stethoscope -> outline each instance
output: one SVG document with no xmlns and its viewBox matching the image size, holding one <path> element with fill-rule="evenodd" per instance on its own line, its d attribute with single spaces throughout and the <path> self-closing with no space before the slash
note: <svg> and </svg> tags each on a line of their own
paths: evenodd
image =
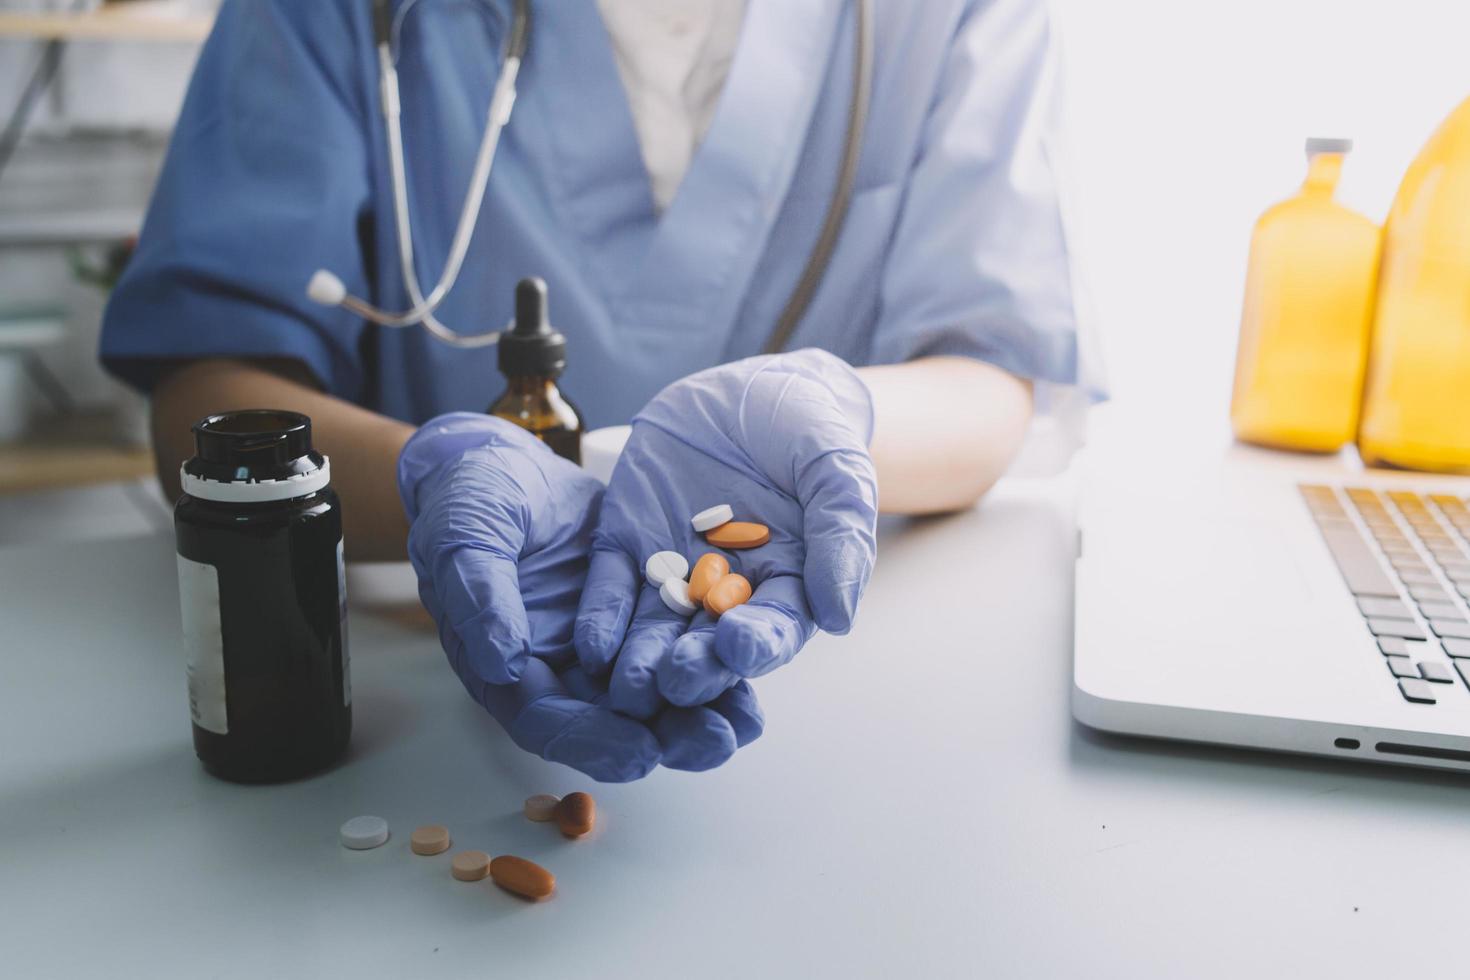
<svg viewBox="0 0 1470 980">
<path fill-rule="evenodd" d="M 378 62 L 382 113 L 385 124 L 399 261 L 411 308 L 398 313 L 387 312 L 348 292 L 342 280 L 327 269 L 318 269 L 307 287 L 308 297 L 326 306 L 340 306 L 377 325 L 394 328 L 422 325 L 430 334 L 457 348 L 474 348 L 492 344 L 499 338 L 500 330 L 462 335 L 448 328 L 433 315 L 456 284 L 479 218 L 495 151 L 516 99 L 516 81 L 528 44 L 531 22 L 528 0 L 516 0 L 474 168 L 445 266 L 434 288 L 425 296 L 416 275 L 404 155 L 398 80 L 393 45 L 405 15 L 417 0 L 407 0 L 394 16 L 391 0 L 373 0 L 374 35 Z M 831 260 L 851 201 L 870 100 L 873 54 L 871 32 L 872 0 L 852 0 L 856 13 L 854 31 L 855 60 L 844 147 L 836 174 L 836 183 L 821 229 L 803 270 L 763 349 L 768 353 L 783 350 L 813 298 Z"/>
</svg>

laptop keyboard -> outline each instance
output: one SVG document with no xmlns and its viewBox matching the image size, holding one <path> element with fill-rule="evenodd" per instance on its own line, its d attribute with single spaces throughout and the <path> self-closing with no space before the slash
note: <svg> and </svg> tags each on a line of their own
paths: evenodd
<svg viewBox="0 0 1470 980">
<path fill-rule="evenodd" d="M 1403 697 L 1411 703 L 1434 704 L 1468 696 L 1459 686 L 1470 688 L 1470 608 L 1470 511 L 1464 500 L 1454 496 L 1300 484 L 1299 489 L 1385 661 L 1390 679 L 1396 682 Z"/>
</svg>

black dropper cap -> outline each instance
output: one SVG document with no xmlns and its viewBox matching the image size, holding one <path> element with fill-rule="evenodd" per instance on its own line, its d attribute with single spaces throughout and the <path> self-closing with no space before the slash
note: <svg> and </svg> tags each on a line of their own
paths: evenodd
<svg viewBox="0 0 1470 980">
<path fill-rule="evenodd" d="M 547 317 L 547 286 L 541 278 L 524 278 L 517 284 L 515 296 L 515 320 L 512 328 L 501 334 L 498 344 L 498 364 L 502 373 L 509 377 L 559 377 L 566 365 L 566 341 L 563 335 L 550 326 Z"/>
</svg>

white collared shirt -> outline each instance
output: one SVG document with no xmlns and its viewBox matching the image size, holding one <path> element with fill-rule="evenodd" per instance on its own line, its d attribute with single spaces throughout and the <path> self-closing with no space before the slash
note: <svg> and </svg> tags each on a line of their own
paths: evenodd
<svg viewBox="0 0 1470 980">
<path fill-rule="evenodd" d="M 711 124 L 738 42 L 746 0 L 596 0 L 608 32 L 649 177 L 654 204 L 660 213 L 667 207 L 689 167 L 693 154 Z"/>
</svg>

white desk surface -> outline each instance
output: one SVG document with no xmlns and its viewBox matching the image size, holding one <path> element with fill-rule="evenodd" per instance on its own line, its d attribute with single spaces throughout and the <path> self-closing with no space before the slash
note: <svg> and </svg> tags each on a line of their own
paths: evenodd
<svg viewBox="0 0 1470 980">
<path fill-rule="evenodd" d="M 1072 513 L 1064 483 L 1004 487 L 976 513 L 885 527 L 878 569 L 852 636 L 817 639 L 794 663 L 757 683 L 770 721 L 765 736 L 718 771 L 695 775 L 662 771 L 632 786 L 601 786 L 516 750 L 462 690 L 429 632 L 358 607 L 351 624 L 356 729 L 349 761 L 319 777 L 274 787 L 233 786 L 205 775 L 191 753 L 170 539 L 0 550 L 0 974 L 15 977 L 405 977 L 462 976 L 898 977 L 1003 976 L 1173 977 L 1462 975 L 1470 786 L 1456 776 L 1101 737 L 1069 718 Z M 408 831 L 431 821 L 449 825 L 458 848 L 524 855 L 554 870 L 560 889 L 551 902 L 530 906 L 488 885 L 453 881 L 447 858 L 410 855 Z M 594 838 L 574 843 L 518 814 L 529 793 L 593 790 L 603 818 Z M 395 836 L 383 849 L 351 853 L 336 843 L 338 824 L 362 812 L 386 816 Z"/>
</svg>

